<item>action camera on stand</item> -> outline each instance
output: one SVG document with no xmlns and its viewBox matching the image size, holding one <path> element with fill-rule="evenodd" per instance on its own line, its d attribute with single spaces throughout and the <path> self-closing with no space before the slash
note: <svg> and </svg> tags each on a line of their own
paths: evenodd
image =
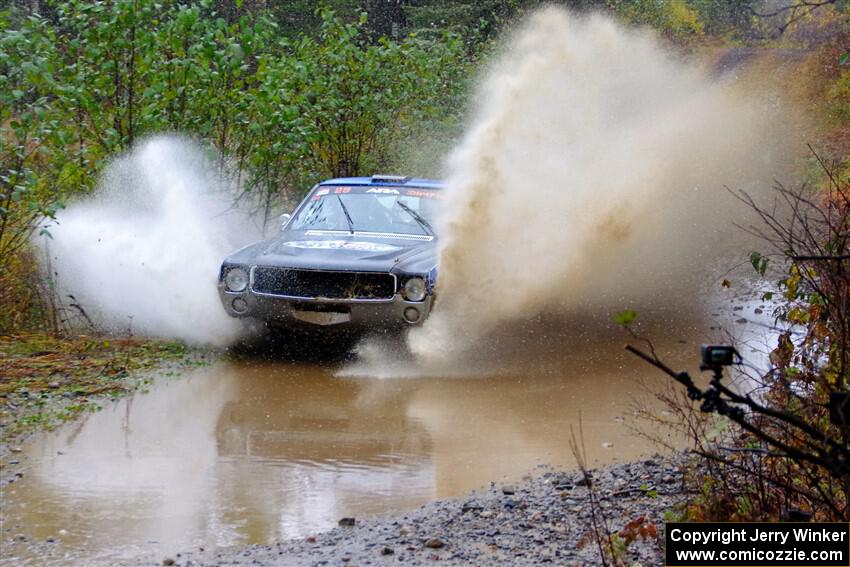
<svg viewBox="0 0 850 567">
<path fill-rule="evenodd" d="M 742 359 L 739 353 L 734 347 L 725 345 L 702 345 L 701 350 L 701 355 L 702 367 L 705 369 L 711 369 L 723 366 L 737 365 L 742 363 Z"/>
</svg>

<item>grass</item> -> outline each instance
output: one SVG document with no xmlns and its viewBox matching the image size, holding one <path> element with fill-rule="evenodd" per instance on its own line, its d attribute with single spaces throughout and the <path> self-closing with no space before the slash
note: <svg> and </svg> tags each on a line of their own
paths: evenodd
<svg viewBox="0 0 850 567">
<path fill-rule="evenodd" d="M 192 364 L 188 349 L 182 343 L 138 338 L 108 338 L 83 335 L 59 337 L 45 334 L 0 335 L 0 443 L 9 443 L 14 439 L 35 430 L 50 429 L 74 419 L 82 413 L 99 409 L 99 400 L 118 398 L 150 384 L 150 372 L 169 362 Z"/>
</svg>

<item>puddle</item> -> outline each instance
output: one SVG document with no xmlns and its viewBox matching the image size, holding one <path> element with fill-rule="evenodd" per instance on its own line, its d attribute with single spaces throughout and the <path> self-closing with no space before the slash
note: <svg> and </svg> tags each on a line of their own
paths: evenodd
<svg viewBox="0 0 850 567">
<path fill-rule="evenodd" d="M 582 417 L 585 447 L 593 466 L 627 460 L 656 451 L 648 441 L 629 432 L 634 401 L 647 396 L 640 382 L 664 384 L 663 376 L 622 351 L 625 335 L 620 331 L 589 339 L 587 343 L 553 341 L 527 349 L 527 356 L 512 366 L 496 364 L 502 370 L 470 376 L 399 378 L 341 377 L 339 364 L 252 360 L 225 362 L 196 370 L 180 380 L 162 380 L 148 393 L 134 395 L 57 432 L 38 436 L 25 448 L 23 479 L 3 489 L 4 540 L 19 533 L 35 541 L 58 538 L 48 554 L 31 558 L 32 547 L 16 544 L 5 550 L 8 559 L 39 565 L 59 556 L 57 563 L 109 562 L 142 556 L 157 558 L 191 548 L 262 543 L 312 534 L 335 526 L 341 517 L 392 513 L 411 509 L 431 499 L 452 497 L 503 479 L 516 479 L 545 463 L 570 468 L 576 463 L 569 449 L 570 428 Z M 695 332 L 672 333 L 670 344 L 657 344 L 660 355 L 674 367 L 695 371 L 701 337 Z"/>
</svg>

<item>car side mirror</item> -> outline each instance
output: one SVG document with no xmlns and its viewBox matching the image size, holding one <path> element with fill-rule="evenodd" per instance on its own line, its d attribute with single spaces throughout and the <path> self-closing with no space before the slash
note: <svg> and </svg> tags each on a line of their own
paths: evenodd
<svg viewBox="0 0 850 567">
<path fill-rule="evenodd" d="M 287 213 L 283 213 L 285 214 L 280 215 L 280 228 L 282 231 L 290 219 L 291 218 L 291 214 Z"/>
</svg>

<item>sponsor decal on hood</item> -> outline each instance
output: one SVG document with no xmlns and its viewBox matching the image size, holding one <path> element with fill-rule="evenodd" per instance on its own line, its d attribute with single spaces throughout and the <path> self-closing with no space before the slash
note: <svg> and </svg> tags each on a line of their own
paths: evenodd
<svg viewBox="0 0 850 567">
<path fill-rule="evenodd" d="M 364 252 L 373 252 L 377 253 L 384 252 L 393 252 L 401 249 L 400 247 L 382 243 L 362 241 L 332 240 L 313 240 L 303 241 L 288 241 L 283 243 L 284 246 L 306 249 L 350 250 Z"/>
</svg>

